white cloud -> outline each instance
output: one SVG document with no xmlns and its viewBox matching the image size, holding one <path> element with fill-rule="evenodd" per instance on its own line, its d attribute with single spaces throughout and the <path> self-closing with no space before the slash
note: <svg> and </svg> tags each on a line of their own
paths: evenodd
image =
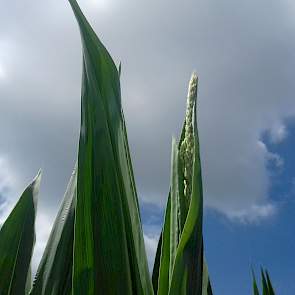
<svg viewBox="0 0 295 295">
<path fill-rule="evenodd" d="M 17 193 L 19 187 L 17 179 L 17 174 L 13 172 L 9 164 L 9 162 L 5 157 L 1 156 L 0 157 L 0 226 L 5 221 L 15 204 Z"/>
<path fill-rule="evenodd" d="M 149 267 L 150 271 L 152 271 L 155 257 L 158 243 L 159 236 L 157 235 L 150 235 L 144 234 L 144 238 L 146 251 L 148 262 Z"/>
<path fill-rule="evenodd" d="M 276 212 L 277 211 L 276 207 L 272 204 L 266 204 L 264 205 L 253 205 L 248 208 L 244 210 L 238 210 L 231 212 L 228 213 L 228 216 L 231 220 L 240 222 L 245 223 L 256 223 L 261 221 L 266 218 L 272 217 Z"/>
<path fill-rule="evenodd" d="M 259 139 L 258 144 L 263 151 L 264 151 L 265 155 L 266 165 L 270 162 L 274 163 L 277 168 L 282 168 L 284 164 L 284 160 L 283 159 L 279 154 L 270 152 L 267 148 L 265 144 L 260 140 Z"/>
<path fill-rule="evenodd" d="M 38 266 L 43 254 L 45 247 L 46 246 L 53 223 L 52 217 L 47 215 L 44 211 L 38 211 L 37 214 L 35 226 L 36 230 L 36 241 L 34 249 L 34 251 L 32 259 L 32 270 L 33 274 L 35 274 L 37 270 Z"/>
<path fill-rule="evenodd" d="M 281 142 L 286 138 L 288 134 L 286 126 L 283 123 L 279 122 L 275 122 L 275 123 L 270 130 L 269 135 L 270 133 L 270 138 L 272 143 L 276 144 Z"/>
</svg>

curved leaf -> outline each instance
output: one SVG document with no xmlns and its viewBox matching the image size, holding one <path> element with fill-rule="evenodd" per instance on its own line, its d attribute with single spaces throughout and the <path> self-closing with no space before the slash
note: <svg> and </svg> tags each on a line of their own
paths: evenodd
<svg viewBox="0 0 295 295">
<path fill-rule="evenodd" d="M 0 294 L 3 295 L 27 294 L 28 290 L 31 285 L 31 273 L 30 266 L 33 249 L 35 241 L 35 222 L 37 198 L 41 177 L 41 173 L 40 171 L 31 184 L 25 189 L 18 202 L 3 225 L 0 230 Z"/>
</svg>

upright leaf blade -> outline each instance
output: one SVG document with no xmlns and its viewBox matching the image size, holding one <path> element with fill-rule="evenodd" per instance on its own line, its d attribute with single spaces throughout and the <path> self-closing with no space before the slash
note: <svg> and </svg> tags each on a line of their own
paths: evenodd
<svg viewBox="0 0 295 295">
<path fill-rule="evenodd" d="M 205 258 L 203 258 L 203 274 L 202 291 L 202 295 L 213 295 L 212 288 L 209 276 L 208 268 L 207 264 L 205 260 Z"/>
<path fill-rule="evenodd" d="M 155 258 L 153 267 L 152 276 L 152 281 L 154 293 L 157 294 L 158 289 L 159 275 L 160 269 L 161 255 L 161 251 L 163 239 L 163 232 L 161 232 L 158 242 Z"/>
<path fill-rule="evenodd" d="M 275 295 L 275 294 L 271 281 L 268 271 L 266 269 L 266 277 L 269 293 L 269 295 Z"/>
<path fill-rule="evenodd" d="M 169 285 L 171 281 L 177 249 L 181 232 L 181 225 L 179 219 L 180 210 L 179 185 L 179 166 L 178 159 L 179 157 L 177 143 L 174 137 L 172 140 L 172 145 L 171 168 L 171 190 L 170 188 L 171 194 L 171 206 L 170 229 L 170 252 L 169 275 Z"/>
<path fill-rule="evenodd" d="M 256 279 L 255 274 L 252 268 L 252 272 L 253 288 L 253 295 L 260 295 L 259 290 L 258 288 Z"/>
<path fill-rule="evenodd" d="M 58 214 L 56 218 L 48 241 L 40 263 L 37 272 L 34 282 L 33 288 L 30 295 L 70 295 L 72 288 L 72 273 L 73 253 L 74 231 L 74 226 L 76 202 L 76 195 L 77 173 L 76 168 L 75 168 L 68 185 Z"/>
<path fill-rule="evenodd" d="M 30 266 L 33 249 L 35 241 L 35 222 L 37 198 L 41 177 L 41 173 L 40 171 L 31 184 L 25 189 L 18 202 L 3 225 L 0 230 L 0 294 L 5 295 L 26 294 L 31 284 L 31 279 Z"/>
<path fill-rule="evenodd" d="M 82 112 L 78 162 L 77 197 L 77 205 L 75 227 L 74 256 L 73 283 L 73 294 L 153 294 L 152 286 L 149 274 L 139 213 L 138 203 L 128 146 L 124 119 L 121 106 L 121 100 L 119 74 L 112 59 L 86 20 L 75 0 L 69 0 L 74 12 L 80 28 L 83 50 Z"/>
<path fill-rule="evenodd" d="M 262 293 L 264 295 L 270 295 L 269 292 L 269 290 L 265 275 L 264 271 L 261 267 L 261 271 L 262 285 L 263 288 Z"/>
<path fill-rule="evenodd" d="M 170 256 L 170 230 L 171 222 L 170 224 L 171 218 L 171 194 L 169 194 L 166 208 L 163 228 L 162 235 L 161 244 L 157 247 L 161 247 L 161 252 L 159 264 L 159 270 L 157 286 L 157 294 L 167 294 L 167 293 L 169 289 L 169 278 Z"/>
</svg>

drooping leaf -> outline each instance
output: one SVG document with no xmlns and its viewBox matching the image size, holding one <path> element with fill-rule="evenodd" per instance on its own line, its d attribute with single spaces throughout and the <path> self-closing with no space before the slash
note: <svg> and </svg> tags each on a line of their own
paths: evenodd
<svg viewBox="0 0 295 295">
<path fill-rule="evenodd" d="M 130 157 L 121 101 L 119 74 L 113 60 L 92 29 L 74 0 L 69 0 L 79 25 L 83 47 L 83 68 L 81 124 L 78 161 L 77 196 L 77 204 L 75 226 L 74 257 L 73 272 L 73 295 L 88 294 L 153 294 L 152 286 L 146 257 L 138 203 Z"/>
<path fill-rule="evenodd" d="M 18 202 L 3 225 L 0 230 L 0 294 L 3 295 L 27 294 L 28 291 L 31 285 L 31 270 L 30 266 L 33 249 L 35 241 L 35 222 L 37 199 L 41 177 L 41 172 L 39 172 L 31 184 L 25 189 Z"/>
<path fill-rule="evenodd" d="M 30 295 L 70 295 L 72 288 L 72 273 L 73 253 L 74 229 L 76 198 L 77 172 L 75 168 L 68 185 L 59 211 L 54 223 L 52 230 L 36 274 L 32 290 Z"/>
</svg>

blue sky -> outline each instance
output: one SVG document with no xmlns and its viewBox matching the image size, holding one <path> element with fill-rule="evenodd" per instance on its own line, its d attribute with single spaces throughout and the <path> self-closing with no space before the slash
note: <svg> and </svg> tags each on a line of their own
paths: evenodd
<svg viewBox="0 0 295 295">
<path fill-rule="evenodd" d="M 271 184 L 269 193 L 271 202 L 275 205 L 276 211 L 268 220 L 252 222 L 235 222 L 212 210 L 206 208 L 204 219 L 204 229 L 205 251 L 214 290 L 218 294 L 237 294 L 241 295 L 252 294 L 252 282 L 251 267 L 256 273 L 257 279 L 260 279 L 260 267 L 267 268 L 272 278 L 274 286 L 278 294 L 295 295 L 294 269 L 295 227 L 294 213 L 295 209 L 295 155 L 294 151 L 295 141 L 295 120 L 290 119 L 285 120 L 286 134 L 279 142 L 272 142 L 270 133 L 264 132 L 261 139 L 267 146 L 269 151 L 279 156 L 283 163 L 281 167 L 269 163 L 268 171 L 271 176 Z M 163 218 L 164 211 L 158 207 L 143 204 L 142 209 L 145 232 L 151 236 L 159 233 Z"/>
<path fill-rule="evenodd" d="M 214 288 L 217 295 L 249 294 L 251 285 L 251 263 L 258 273 L 260 265 L 267 267 L 279 294 L 295 294 L 293 279 L 295 274 L 294 251 L 294 187 L 295 101 L 294 97 L 295 89 L 295 6 L 293 0 L 250 0 L 246 1 L 224 0 L 161 0 L 140 1 L 134 0 L 80 0 L 79 4 L 116 63 L 122 62 L 122 99 L 136 181 L 142 210 L 147 251 L 151 266 L 156 246 L 169 186 L 171 137 L 179 133 L 184 117 L 188 82 L 193 69 L 199 75 L 198 118 L 203 174 L 205 208 L 204 223 L 205 249 Z M 67 1 L 53 0 L 49 1 L 29 0 L 21 4 L 19 0 L 12 0 L 0 6 L 0 222 L 5 219 L 24 187 L 42 167 L 43 172 L 36 226 L 37 238 L 32 268 L 36 269 L 46 243 L 51 227 L 76 159 L 80 117 L 81 57 L 81 46 L 78 28 Z"/>
</svg>

